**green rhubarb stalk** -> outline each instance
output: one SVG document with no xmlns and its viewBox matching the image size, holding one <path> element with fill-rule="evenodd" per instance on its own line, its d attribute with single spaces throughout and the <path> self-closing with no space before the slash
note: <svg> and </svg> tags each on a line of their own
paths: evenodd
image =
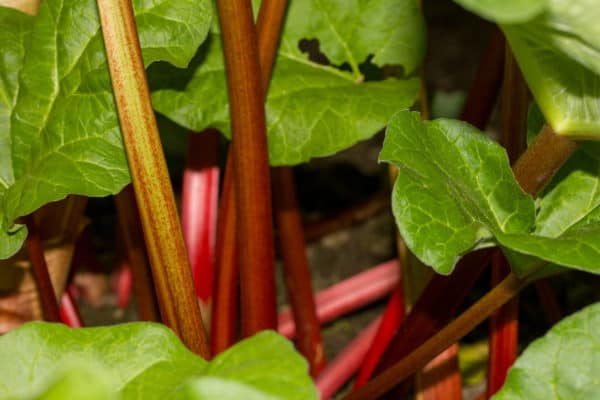
<svg viewBox="0 0 600 400">
<path fill-rule="evenodd" d="M 209 354 L 207 341 L 198 304 L 195 295 L 190 267 L 165 160 L 150 99 L 132 7 L 130 0 L 97 0 L 112 84 L 126 152 L 141 219 L 147 249 L 155 282 L 162 319 L 181 339 L 191 350 L 206 358 Z"/>
</svg>

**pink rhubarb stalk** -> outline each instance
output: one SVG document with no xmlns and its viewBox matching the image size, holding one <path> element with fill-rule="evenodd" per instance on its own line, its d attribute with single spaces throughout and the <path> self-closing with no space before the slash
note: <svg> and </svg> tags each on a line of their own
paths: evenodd
<svg viewBox="0 0 600 400">
<path fill-rule="evenodd" d="M 388 302 L 376 335 L 363 361 L 358 375 L 354 383 L 354 388 L 358 388 L 365 384 L 371 376 L 376 366 L 405 317 L 405 304 L 403 298 L 403 293 L 401 284 L 397 283 L 394 291 Z"/>
<path fill-rule="evenodd" d="M 316 294 L 315 299 L 319 323 L 324 324 L 382 298 L 393 290 L 399 284 L 399 265 L 397 260 L 391 260 L 369 269 L 330 287 Z M 289 338 L 294 338 L 296 333 L 291 311 L 287 308 L 278 315 L 278 330 L 280 334 Z"/>
<path fill-rule="evenodd" d="M 357 336 L 334 360 L 332 360 L 322 373 L 316 378 L 316 385 L 320 393 L 321 400 L 326 400 L 330 398 L 356 373 L 364 359 L 377 333 L 382 317 L 379 317 L 372 322 L 362 331 Z"/>
<path fill-rule="evenodd" d="M 84 325 L 80 314 L 72 294 L 74 290 L 73 286 L 69 285 L 63 293 L 61 298 L 60 311 L 61 321 L 68 326 L 74 328 L 83 327 Z"/>
<path fill-rule="evenodd" d="M 196 292 L 199 302 L 205 326 L 210 329 L 213 281 L 213 274 L 215 258 L 215 247 L 220 173 L 218 163 L 219 132 L 213 129 L 209 129 L 201 133 L 190 133 L 188 147 L 186 165 L 183 176 L 182 201 L 182 226 L 184 238 L 187 246 Z"/>
</svg>

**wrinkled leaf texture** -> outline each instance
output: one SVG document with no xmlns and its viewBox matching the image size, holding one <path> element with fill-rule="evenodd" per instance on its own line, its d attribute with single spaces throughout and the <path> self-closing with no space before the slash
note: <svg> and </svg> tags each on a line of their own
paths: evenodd
<svg viewBox="0 0 600 400">
<path fill-rule="evenodd" d="M 562 168 L 541 197 L 537 214 L 534 200 L 522 191 L 512 174 L 505 151 L 495 142 L 468 124 L 451 120 L 421 121 L 417 113 L 404 111 L 396 114 L 389 124 L 380 158 L 399 166 L 399 174 L 393 189 L 393 209 L 398 227 L 407 244 L 417 257 L 440 273 L 449 274 L 461 256 L 475 249 L 495 245 L 544 260 L 543 264 L 512 257 L 514 271 L 521 277 L 531 277 L 546 262 L 600 274 L 598 263 L 600 256 L 600 147 L 595 143 L 585 143 L 572 159 Z"/>
<path fill-rule="evenodd" d="M 425 48 L 424 25 L 423 18 L 415 0 L 300 0 L 290 2 L 266 102 L 266 111 L 270 164 L 275 165 L 293 165 L 318 157 L 332 154 L 371 136 L 384 127 L 387 121 L 396 110 L 411 106 L 415 100 L 419 86 L 418 78 L 392 79 L 365 82 L 359 66 L 368 60 L 376 66 L 402 65 L 406 74 L 412 73 L 422 60 Z M 213 126 L 230 137 L 229 114 L 222 50 L 217 27 L 214 27 L 209 39 L 191 67 L 183 74 L 187 78 L 175 80 L 179 87 L 155 85 L 152 99 L 156 110 L 184 127 L 197 131 Z M 312 60 L 298 48 L 301 40 L 319 39 L 319 50 L 332 65 L 323 65 Z M 158 78 L 181 73 L 161 66 L 152 71 Z"/>
<path fill-rule="evenodd" d="M 242 398 L 266 400 L 305 400 L 317 398 L 316 390 L 308 374 L 307 363 L 293 348 L 291 343 L 274 332 L 266 331 L 239 343 L 208 362 L 189 351 L 169 329 L 162 325 L 149 323 L 131 323 L 106 327 L 73 329 L 63 325 L 36 322 L 27 324 L 3 336 L 0 340 L 0 391 L 5 399 L 22 399 L 37 395 L 49 399 L 186 399 L 215 399 Z"/>
<path fill-rule="evenodd" d="M 494 396 L 492 400 L 548 400 L 571 399 L 595 399 L 600 398 L 600 350 L 600 303 L 596 303 L 566 318 L 553 327 L 545 336 L 532 343 L 517 360 L 509 372 L 505 383 L 501 390 Z"/>
<path fill-rule="evenodd" d="M 73 194 L 100 196 L 117 193 L 130 179 L 111 88 L 96 4 L 94 0 L 44 0 L 37 16 L 30 16 L 9 8 L 0 7 L 0 42 L 2 47 L 0 61 L 0 258 L 9 257 L 19 249 L 26 235 L 26 228 L 14 223 L 18 217 L 28 214 L 45 204 Z M 207 35 L 211 20 L 210 0 L 134 0 L 133 4 L 145 65 L 162 60 L 184 68 Z"/>
</svg>

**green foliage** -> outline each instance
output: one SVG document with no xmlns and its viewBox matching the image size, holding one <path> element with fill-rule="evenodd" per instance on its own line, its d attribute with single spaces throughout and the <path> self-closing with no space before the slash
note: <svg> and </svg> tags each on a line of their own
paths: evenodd
<svg viewBox="0 0 600 400">
<path fill-rule="evenodd" d="M 596 303 L 565 319 L 556 325 L 542 338 L 537 340 L 529 346 L 509 371 L 505 385 L 492 399 L 496 400 L 547 400 L 570 399 L 593 399 L 600 398 L 600 353 L 598 349 L 600 342 L 600 303 Z"/>
<path fill-rule="evenodd" d="M 449 274 L 460 256 L 474 249 L 493 245 L 493 237 L 501 233 L 526 233 L 534 224 L 534 205 L 530 197 L 522 191 L 512 175 L 505 152 L 502 148 L 470 125 L 458 121 L 442 119 L 430 122 L 422 122 L 418 113 L 403 111 L 395 115 L 389 123 L 380 159 L 398 165 L 399 173 L 393 191 L 393 209 L 397 224 L 406 243 L 419 258 L 440 273 Z"/>
<path fill-rule="evenodd" d="M 493 0 L 454 0 L 458 3 L 472 12 L 476 13 L 493 22 L 507 24 L 523 22 L 527 21 L 539 14 L 544 10 L 548 1 L 546 0 L 505 0 L 501 1 Z"/>
<path fill-rule="evenodd" d="M 470 10 L 501 25 L 530 88 L 547 121 L 557 133 L 571 136 L 575 138 L 591 138 L 598 139 L 600 135 L 600 25 L 596 24 L 600 17 L 600 8 L 595 0 L 514 0 L 510 1 L 470 0 L 456 0 Z"/>
<path fill-rule="evenodd" d="M 130 180 L 109 78 L 96 4 L 94 0 L 44 0 L 37 16 L 33 17 L 8 8 L 0 7 L 0 41 L 2 48 L 0 69 L 0 258 L 7 258 L 19 249 L 26 235 L 26 229 L 15 224 L 15 220 L 49 202 L 59 200 L 70 194 L 100 196 L 117 193 Z M 206 36 L 211 18 L 210 0 L 160 1 L 135 0 L 134 7 L 145 65 L 161 60 L 184 68 Z"/>
<path fill-rule="evenodd" d="M 389 124 L 380 158 L 399 166 L 399 174 L 394 187 L 392 204 L 396 222 L 405 241 L 417 257 L 440 273 L 449 274 L 460 256 L 475 249 L 499 244 L 507 251 L 514 270 L 519 276 L 529 277 L 547 262 L 596 273 L 600 273 L 597 261 L 600 257 L 600 154 L 596 143 L 586 143 L 559 172 L 541 197 L 536 215 L 534 201 L 520 189 L 510 169 L 504 149 L 468 124 L 450 120 L 420 121 L 418 114 L 404 111 L 395 115 Z M 516 256 L 511 252 L 537 257 L 542 262 Z"/>
<path fill-rule="evenodd" d="M 263 332 L 234 346 L 208 363 L 189 351 L 167 327 L 149 323 L 134 323 L 98 328 L 71 329 L 59 324 L 29 323 L 0 338 L 0 388 L 4 398 L 83 399 L 213 399 L 242 398 L 267 400 L 276 399 L 294 400 L 317 399 L 316 391 L 307 372 L 307 364 L 295 351 L 291 343 L 273 332 Z"/>
<path fill-rule="evenodd" d="M 425 48 L 423 19 L 415 0 L 329 1 L 306 0 L 290 2 L 275 67 L 267 96 L 266 107 L 270 163 L 274 165 L 287 165 L 300 163 L 315 157 L 330 155 L 372 135 L 383 128 L 394 111 L 411 106 L 416 97 L 420 82 L 415 78 L 365 82 L 359 65 L 369 60 L 377 66 L 402 65 L 406 74 L 411 73 L 422 60 Z M 214 28 L 209 40 L 198 55 L 196 60 L 174 87 L 161 84 L 162 77 L 182 73 L 176 69 L 158 68 L 151 75 L 159 87 L 152 96 L 155 109 L 179 124 L 196 132 L 213 126 L 230 136 L 228 104 L 222 50 L 217 28 Z M 319 39 L 319 49 L 332 65 L 323 65 L 313 61 L 298 48 L 302 39 Z"/>
</svg>

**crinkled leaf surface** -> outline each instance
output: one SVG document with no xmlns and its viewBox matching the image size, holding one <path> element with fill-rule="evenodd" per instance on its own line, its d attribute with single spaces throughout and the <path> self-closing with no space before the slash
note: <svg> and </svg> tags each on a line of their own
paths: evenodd
<svg viewBox="0 0 600 400">
<path fill-rule="evenodd" d="M 557 324 L 542 338 L 532 343 L 517 360 L 513 367 L 509 371 L 504 387 L 492 398 L 496 400 L 548 400 L 571 399 L 595 399 L 600 398 L 600 332 L 600 303 L 596 303 L 570 316 Z"/>
<path fill-rule="evenodd" d="M 530 255 L 549 262 L 594 273 L 600 273 L 600 206 L 600 152 L 597 144 L 588 142 L 582 144 L 580 148 L 561 169 L 544 192 L 540 200 L 535 229 L 530 235 L 509 235 L 498 238 L 502 245 L 520 253 Z M 538 264 L 524 264 L 522 259 L 511 263 L 513 268 L 518 275 L 525 276 Z"/>
<path fill-rule="evenodd" d="M 535 213 L 533 200 L 518 185 L 509 166 L 507 156 L 502 148 L 468 124 L 452 120 L 421 121 L 418 113 L 403 111 L 396 114 L 389 123 L 380 159 L 394 164 L 399 167 L 399 174 L 394 187 L 392 204 L 396 222 L 405 241 L 417 257 L 440 273 L 449 274 L 460 256 L 474 249 L 492 245 L 494 236 L 503 233 L 527 233 L 533 225 Z"/>
<path fill-rule="evenodd" d="M 2 47 L 0 64 L 0 258 L 6 258 L 18 250 L 26 234 L 25 229 L 15 224 L 15 219 L 31 212 L 49 202 L 61 199 L 70 194 L 101 196 L 116 193 L 130 180 L 109 79 L 96 4 L 94 0 L 44 0 L 37 16 L 29 16 L 8 8 L 0 7 L 0 42 Z M 145 65 L 161 60 L 184 68 L 208 33 L 211 17 L 210 1 L 134 0 L 136 19 Z"/>
<path fill-rule="evenodd" d="M 263 332 L 238 344 L 208 363 L 189 351 L 167 327 L 149 323 L 134 323 L 98 328 L 72 329 L 58 324 L 30 323 L 0 338 L 0 390 L 6 398 L 22 398 L 41 393 L 50 398 L 70 389 L 65 399 L 93 398 L 150 399 L 222 399 L 244 394 L 247 399 L 317 399 L 317 393 L 308 374 L 307 364 L 294 350 L 290 342 L 273 332 Z M 89 385 L 78 385 L 75 377 L 88 376 Z"/>
<path fill-rule="evenodd" d="M 255 336 L 250 340 L 242 341 L 234 347 L 236 351 L 227 351 L 221 354 L 211 361 L 204 373 L 208 376 L 221 377 L 225 379 L 229 379 L 246 385 L 278 399 L 301 400 L 318 399 L 317 393 L 311 380 L 307 373 L 308 369 L 306 362 L 296 353 L 291 342 L 272 332 L 266 332 Z"/>
<path fill-rule="evenodd" d="M 580 143 L 580 148 L 563 166 L 542 193 L 537 201 L 538 210 L 535 229 L 531 237 L 522 238 L 522 243 L 516 238 L 506 238 L 505 241 L 511 241 L 516 249 L 522 248 L 525 253 L 520 253 L 504 248 L 513 270 L 520 276 L 528 275 L 529 279 L 536 279 L 565 270 L 548 261 L 556 260 L 566 266 L 580 258 L 580 263 L 570 264 L 574 268 L 597 272 L 596 261 L 600 256 L 594 249 L 596 229 L 592 218 L 600 203 L 600 146 L 593 142 Z M 544 117 L 534 102 L 529 110 L 528 121 L 528 143 L 532 142 L 545 123 Z M 580 229 L 583 225 L 587 225 L 587 229 Z M 574 251 L 580 255 L 571 256 Z M 592 247 L 588 247 L 585 242 L 589 243 Z M 537 255 L 547 260 L 533 256 Z M 540 240 L 538 236 L 545 237 Z M 587 253 L 585 257 L 580 256 Z"/>
<path fill-rule="evenodd" d="M 495 0 L 454 0 L 468 10 L 477 14 L 493 22 L 509 24 L 523 22 L 527 21 L 544 11 L 548 0 L 505 0 L 501 1 Z"/>
<path fill-rule="evenodd" d="M 330 155 L 374 134 L 383 127 L 391 115 L 398 109 L 409 107 L 415 100 L 419 85 L 418 78 L 364 82 L 358 66 L 372 56 L 371 62 L 377 65 L 401 64 L 406 72 L 412 72 L 424 56 L 424 22 L 415 0 L 371 0 L 335 1 L 305 0 L 290 2 L 277 58 L 266 102 L 270 163 L 274 165 L 288 165 L 300 163 L 315 157 Z M 228 103 L 222 51 L 217 29 L 213 29 L 210 39 L 198 55 L 192 68 L 187 71 L 188 79 L 179 83 L 180 88 L 168 88 L 152 79 L 155 90 L 152 97 L 156 110 L 181 125 L 197 132 L 212 126 L 230 136 Z M 298 48 L 301 39 L 318 39 L 321 51 L 333 65 L 348 64 L 350 71 L 313 62 Z M 178 73 L 156 67 L 157 78 Z"/>
<path fill-rule="evenodd" d="M 553 179 L 538 202 L 539 208 L 536 216 L 533 200 L 520 189 L 510 169 L 503 149 L 476 129 L 457 121 L 444 120 L 421 122 L 417 113 L 400 112 L 390 121 L 380 159 L 396 164 L 400 169 L 393 193 L 393 209 L 397 224 L 407 244 L 420 259 L 440 273 L 449 273 L 457 259 L 463 254 L 474 249 L 499 243 L 508 254 L 514 271 L 520 276 L 529 278 L 556 271 L 556 267 L 543 267 L 549 263 L 599 273 L 600 245 L 600 146 L 593 142 L 584 143 Z"/>
</svg>

